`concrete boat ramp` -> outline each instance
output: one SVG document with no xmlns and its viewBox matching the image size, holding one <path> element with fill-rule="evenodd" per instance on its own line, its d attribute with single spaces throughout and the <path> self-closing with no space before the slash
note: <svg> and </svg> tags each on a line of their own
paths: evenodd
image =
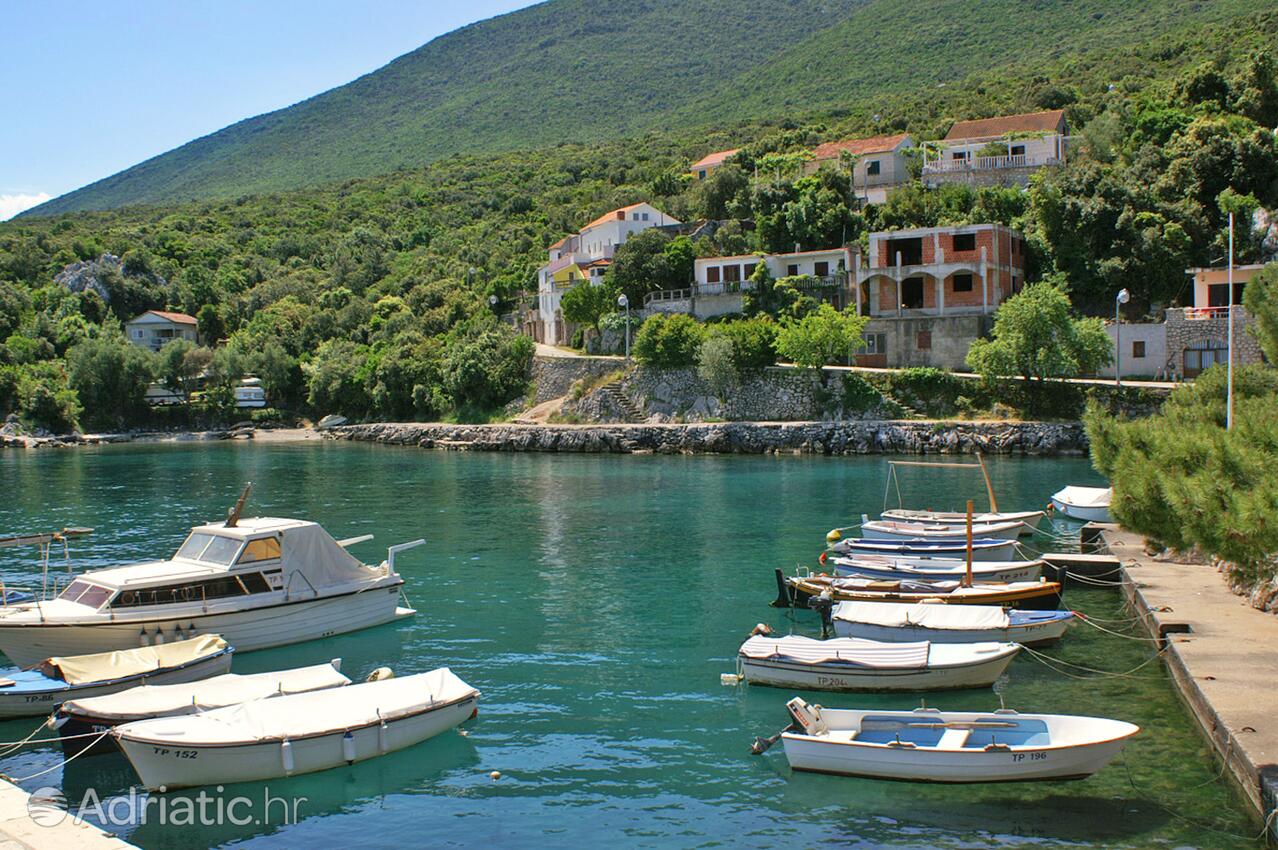
<svg viewBox="0 0 1278 850">
<path fill-rule="evenodd" d="M 1224 577 L 1210 566 L 1152 559 L 1145 551 L 1143 538 L 1114 526 L 1105 526 L 1101 535 L 1107 550 L 1122 563 L 1122 590 L 1133 611 L 1140 616 L 1148 633 L 1165 641 L 1164 659 L 1181 695 L 1207 738 L 1255 811 L 1266 822 L 1270 843 L 1278 842 L 1275 809 L 1278 805 L 1278 704 L 1278 616 L 1255 609 L 1228 588 Z"/>
<path fill-rule="evenodd" d="M 33 804 L 31 795 L 13 783 L 0 778 L 0 850 L 116 850 L 137 850 L 134 846 L 88 823 L 77 823 L 71 815 L 61 816 L 55 808 L 41 806 L 38 800 Z"/>
</svg>

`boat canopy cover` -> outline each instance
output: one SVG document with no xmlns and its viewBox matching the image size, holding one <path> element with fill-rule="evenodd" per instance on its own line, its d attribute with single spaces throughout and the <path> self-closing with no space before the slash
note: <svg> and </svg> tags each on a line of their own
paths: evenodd
<svg viewBox="0 0 1278 850">
<path fill-rule="evenodd" d="M 944 630 L 978 630 L 1007 628 L 1010 622 L 1007 612 L 1001 606 L 919 604 L 847 601 L 838 603 L 833 609 L 832 616 L 836 619 L 893 628 L 917 627 Z"/>
<path fill-rule="evenodd" d="M 84 655 L 48 658 L 37 666 L 44 675 L 59 679 L 73 685 L 114 680 L 143 674 L 161 669 L 177 667 L 221 653 L 229 645 L 218 635 L 203 635 L 190 639 L 148 647 Z"/>
<path fill-rule="evenodd" d="M 1110 507 L 1112 492 L 1110 488 L 1096 488 L 1076 486 L 1071 485 L 1066 487 L 1054 494 L 1053 498 L 1064 504 L 1080 507 Z"/>
<path fill-rule="evenodd" d="M 115 694 L 69 701 L 63 704 L 62 712 L 122 722 L 152 717 L 191 714 L 278 695 L 298 693 L 348 685 L 351 681 L 331 663 L 280 671 L 245 675 L 227 674 L 196 682 L 159 685 L 145 685 Z"/>
<path fill-rule="evenodd" d="M 924 668 L 928 663 L 930 642 L 889 643 L 855 638 L 842 638 L 819 640 L 801 636 L 770 638 L 756 635 L 748 639 L 738 651 L 741 656 L 754 659 L 781 659 L 808 664 L 819 664 L 833 662 L 878 668 Z"/>
<path fill-rule="evenodd" d="M 282 531 L 281 543 L 281 565 L 283 570 L 284 587 L 297 591 L 305 587 L 307 582 L 317 589 L 324 587 L 368 579 L 370 569 L 349 553 L 325 530 L 317 524 L 308 523 Z M 293 573 L 301 573 L 307 581 L 290 582 Z"/>
<path fill-rule="evenodd" d="M 117 734 L 128 739 L 188 746 L 246 744 L 336 733 L 420 713 L 431 708 L 478 695 L 477 691 L 445 667 L 431 672 L 239 704 L 194 715 L 138 721 L 117 727 Z"/>
</svg>

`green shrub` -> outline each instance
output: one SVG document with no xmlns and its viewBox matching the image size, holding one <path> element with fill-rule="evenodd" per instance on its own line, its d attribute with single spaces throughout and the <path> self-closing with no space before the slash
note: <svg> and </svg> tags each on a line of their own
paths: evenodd
<svg viewBox="0 0 1278 850">
<path fill-rule="evenodd" d="M 737 370 L 758 369 L 774 365 L 776 361 L 776 339 L 779 326 L 769 317 L 765 315 L 716 324 L 707 327 L 707 332 L 710 337 L 721 336 L 727 338 L 732 343 L 732 357 Z"/>
<path fill-rule="evenodd" d="M 693 366 L 705 335 L 704 329 L 691 317 L 681 314 L 670 315 L 656 314 L 646 321 L 634 340 L 634 355 L 639 362 L 653 367 L 673 369 L 688 368 Z"/>
<path fill-rule="evenodd" d="M 284 421 L 286 414 L 277 408 L 269 407 L 252 410 L 249 420 L 256 424 L 277 423 Z"/>
<path fill-rule="evenodd" d="M 859 374 L 853 373 L 844 373 L 842 381 L 842 401 L 844 410 L 851 413 L 864 413 L 882 402 L 884 397 L 880 390 Z"/>
</svg>

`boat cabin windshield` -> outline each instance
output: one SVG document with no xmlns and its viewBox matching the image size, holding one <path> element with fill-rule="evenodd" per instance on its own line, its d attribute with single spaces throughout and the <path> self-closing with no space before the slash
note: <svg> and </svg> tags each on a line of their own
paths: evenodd
<svg viewBox="0 0 1278 850">
<path fill-rule="evenodd" d="M 88 606 L 96 610 L 110 597 L 113 591 L 108 588 L 93 584 L 82 579 L 75 579 L 67 588 L 60 593 L 58 598 Z"/>
<path fill-rule="evenodd" d="M 178 551 L 175 557 L 226 566 L 232 564 L 241 545 L 240 539 L 193 531 Z"/>
</svg>

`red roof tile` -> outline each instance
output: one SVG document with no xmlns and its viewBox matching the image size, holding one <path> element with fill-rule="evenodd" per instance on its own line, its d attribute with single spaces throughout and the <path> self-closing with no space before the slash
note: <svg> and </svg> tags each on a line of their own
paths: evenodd
<svg viewBox="0 0 1278 850">
<path fill-rule="evenodd" d="M 582 228 L 583 231 L 592 227 L 605 223 L 609 221 L 618 219 L 618 213 L 625 213 L 633 210 L 643 205 L 642 202 L 617 209 L 611 211 L 592 221 Z"/>
<path fill-rule="evenodd" d="M 711 153 L 702 158 L 691 166 L 692 170 L 705 167 L 713 167 L 721 165 L 726 159 L 739 152 L 741 149 L 731 149 Z"/>
<path fill-rule="evenodd" d="M 197 325 L 198 323 L 197 319 L 187 314 L 175 312 L 170 312 L 155 310 L 150 310 L 141 315 L 155 315 L 175 323 Z"/>
<path fill-rule="evenodd" d="M 818 160 L 837 159 L 844 150 L 854 155 L 860 155 L 885 152 L 893 150 L 908 138 L 908 134 L 895 134 L 897 135 L 884 136 L 828 142 L 817 147 L 813 152 L 813 159 Z"/>
<path fill-rule="evenodd" d="M 1064 120 L 1064 111 L 1060 109 L 1047 111 L 956 122 L 947 134 L 945 140 L 949 141 L 971 139 L 997 138 L 1014 132 L 1056 132 Z"/>
</svg>

